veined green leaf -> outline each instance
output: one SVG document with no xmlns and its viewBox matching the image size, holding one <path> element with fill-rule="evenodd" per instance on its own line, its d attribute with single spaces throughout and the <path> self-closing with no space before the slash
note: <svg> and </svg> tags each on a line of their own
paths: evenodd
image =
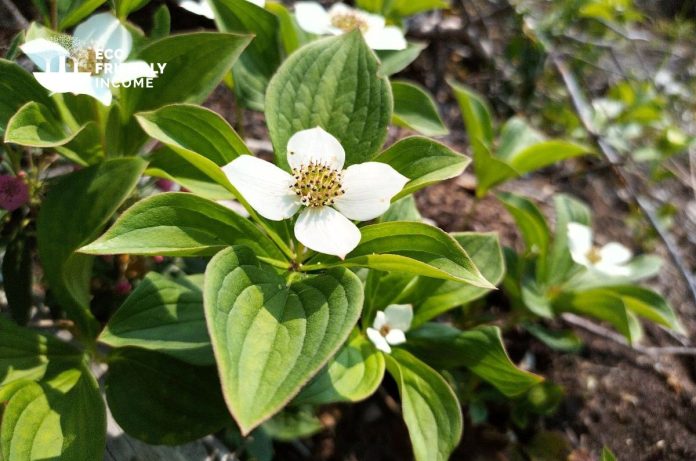
<svg viewBox="0 0 696 461">
<path fill-rule="evenodd" d="M 460 405 L 454 393 L 445 380 L 434 370 L 404 350 L 396 348 L 389 354 L 385 354 L 387 368 L 399 387 L 403 417 L 408 429 L 414 454 L 416 461 L 447 461 L 461 438 L 463 425 Z"/>
<path fill-rule="evenodd" d="M 48 95 L 48 91 L 39 84 L 31 74 L 26 71 L 16 63 L 4 59 L 0 59 L 0 75 L 2 75 L 2 79 L 0 79 L 0 136 L 5 136 L 5 130 L 8 122 L 13 115 L 23 106 L 28 102 L 33 101 L 46 107 L 54 114 L 57 115 L 57 110 L 53 101 Z"/>
<path fill-rule="evenodd" d="M 204 296 L 206 318 L 227 405 L 244 435 L 282 409 L 335 353 L 347 338 L 358 319 L 363 301 L 362 285 L 356 275 L 345 269 L 330 270 L 320 275 L 307 277 L 288 286 L 276 272 L 262 265 L 250 249 L 241 245 L 221 251 L 212 259 L 206 270 Z"/>
<path fill-rule="evenodd" d="M 440 117 L 437 106 L 430 94 L 422 87 L 416 84 L 404 81 L 391 81 L 394 103 L 393 122 L 397 125 L 412 129 L 428 136 L 446 135 L 449 131 Z"/>
<path fill-rule="evenodd" d="M 271 139 L 274 146 L 277 165 L 287 168 L 287 143 L 291 136 L 298 131 L 319 126 L 336 137 L 341 143 L 346 153 L 346 166 L 368 160 L 373 157 L 385 141 L 392 110 L 392 98 L 387 79 L 377 75 L 379 65 L 375 56 L 365 43 L 360 32 L 356 31 L 339 36 L 318 40 L 303 47 L 291 55 L 282 65 L 271 81 L 267 91 L 265 113 Z"/>
<path fill-rule="evenodd" d="M 376 161 L 387 163 L 400 173 L 411 180 L 404 187 L 392 200 L 396 200 L 434 183 L 455 177 L 461 174 L 470 162 L 469 158 L 452 150 L 443 144 L 423 137 L 408 137 L 395 143 L 377 157 Z"/>
<path fill-rule="evenodd" d="M 355 333 L 347 344 L 331 359 L 323 370 L 311 380 L 294 399 L 292 403 L 298 405 L 309 404 L 316 405 L 337 402 L 354 402 L 362 400 L 373 394 L 382 381 L 385 369 L 384 358 L 371 344 L 365 337 Z"/>
<path fill-rule="evenodd" d="M 383 76 L 390 76 L 403 70 L 417 58 L 423 50 L 427 47 L 427 43 L 409 42 L 406 49 L 400 50 L 375 50 L 380 62 L 379 74 Z"/>
<path fill-rule="evenodd" d="M 92 257 L 74 252 L 94 237 L 108 221 L 119 206 L 132 191 L 146 165 L 139 157 L 108 160 L 62 177 L 49 191 L 39 213 L 37 226 L 38 254 L 43 264 L 44 274 L 56 299 L 78 326 L 82 334 L 90 338 L 96 336 L 98 325 L 89 308 L 89 283 L 91 275 Z"/>
<path fill-rule="evenodd" d="M 130 435 L 151 444 L 177 445 L 192 441 L 221 429 L 230 419 L 224 404 L 215 367 L 195 366 L 166 355 L 148 350 L 128 347 L 115 350 L 109 357 L 109 369 L 105 380 L 106 395 L 110 410 L 118 424 Z"/>
<path fill-rule="evenodd" d="M 323 255 L 318 258 L 319 264 L 336 265 L 349 267 L 354 266 L 366 267 L 383 271 L 396 271 L 466 283 L 486 288 L 496 288 L 489 281 L 485 279 L 466 252 L 453 237 L 438 228 L 423 223 L 411 222 L 386 222 L 361 227 L 362 238 L 358 246 L 341 262 L 337 262 L 337 258 L 333 258 Z"/>
<path fill-rule="evenodd" d="M 152 196 L 138 202 L 121 215 L 107 232 L 96 240 L 80 249 L 80 252 L 90 254 L 134 254 L 184 256 L 211 255 L 228 246 L 238 244 L 247 245 L 259 255 L 282 261 L 284 256 L 271 241 L 253 223 L 221 205 L 188 193 L 166 193 Z"/>
<path fill-rule="evenodd" d="M 429 323 L 407 333 L 406 347 L 419 357 L 437 368 L 448 368 L 465 367 L 484 380 L 490 383 L 506 396 L 513 397 L 522 394 L 544 378 L 520 369 L 511 362 L 504 347 L 499 327 L 485 326 L 463 331 L 442 323 Z"/>
<path fill-rule="evenodd" d="M 202 292 L 197 288 L 173 281 L 152 271 L 135 289 L 111 318 L 99 337 L 99 341 L 113 347 L 132 346 L 164 353 L 195 365 L 209 365 L 215 363 L 205 323 Z"/>
<path fill-rule="evenodd" d="M 483 148 L 491 148 L 493 144 L 493 123 L 491 113 L 487 103 L 482 97 L 466 87 L 453 81 L 448 82 L 454 91 L 454 95 L 458 102 L 464 119 L 465 126 L 472 148 L 475 154 Z"/>
</svg>

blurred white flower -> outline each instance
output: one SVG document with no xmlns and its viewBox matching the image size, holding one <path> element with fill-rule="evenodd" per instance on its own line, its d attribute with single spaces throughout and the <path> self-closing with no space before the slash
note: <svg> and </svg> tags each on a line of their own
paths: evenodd
<svg viewBox="0 0 696 461">
<path fill-rule="evenodd" d="M 610 276 L 626 276 L 630 275 L 630 268 L 625 264 L 630 261 L 632 254 L 630 250 L 624 246 L 616 242 L 611 242 L 600 248 L 593 245 L 592 229 L 582 224 L 572 222 L 568 224 L 568 240 L 570 253 L 572 258 L 576 263 Z"/>
<path fill-rule="evenodd" d="M 132 38 L 128 30 L 111 13 L 101 13 L 91 17 L 86 21 L 77 26 L 72 37 L 63 36 L 63 44 L 41 38 L 29 41 L 19 47 L 42 71 L 33 73 L 39 83 L 53 93 L 87 94 L 97 99 L 105 105 L 110 105 L 112 98 L 110 83 L 119 84 L 146 77 L 153 78 L 158 76 L 147 62 L 138 60 L 125 62 L 132 48 Z"/>
<path fill-rule="evenodd" d="M 383 311 L 377 311 L 372 327 L 366 330 L 367 335 L 376 348 L 386 353 L 391 353 L 391 345 L 403 344 L 406 340 L 405 334 L 410 328 L 413 317 L 413 312 L 411 304 L 399 305 L 390 305 Z"/>
<path fill-rule="evenodd" d="M 300 27 L 307 32 L 319 35 L 339 35 L 357 29 L 361 31 L 368 46 L 376 50 L 401 50 L 407 48 L 407 43 L 401 29 L 395 26 L 387 26 L 384 17 L 353 8 L 341 3 L 334 4 L 327 12 L 318 2 L 304 1 L 295 3 L 295 17 Z"/>
<path fill-rule="evenodd" d="M 305 246 L 319 252 L 343 257 L 358 245 L 361 237 L 359 229 L 350 220 L 366 221 L 378 217 L 388 209 L 391 198 L 401 190 L 408 180 L 389 165 L 378 162 L 368 162 L 349 166 L 344 171 L 345 152 L 338 140 L 320 127 L 298 131 L 289 139 L 287 147 L 287 158 L 292 171 L 292 175 L 269 162 L 249 155 L 242 155 L 222 168 L 229 180 L 256 211 L 265 218 L 277 221 L 290 218 L 304 205 L 294 226 L 295 237 Z"/>
<path fill-rule="evenodd" d="M 183 8 L 192 13 L 203 16 L 207 17 L 209 19 L 214 19 L 214 13 L 207 0 L 183 0 L 179 2 L 179 6 Z M 262 8 L 266 7 L 265 6 L 265 0 L 246 0 L 250 3 L 252 3 Z"/>
</svg>

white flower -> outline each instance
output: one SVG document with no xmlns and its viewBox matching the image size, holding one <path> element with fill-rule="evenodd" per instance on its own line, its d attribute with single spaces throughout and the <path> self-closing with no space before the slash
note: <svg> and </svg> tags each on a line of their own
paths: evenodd
<svg viewBox="0 0 696 461">
<path fill-rule="evenodd" d="M 183 0 L 179 2 L 179 6 L 194 14 L 205 16 L 209 19 L 214 19 L 214 13 L 207 0 Z M 252 3 L 264 9 L 265 5 L 265 0 L 246 0 L 250 3 Z"/>
<path fill-rule="evenodd" d="M 72 37 L 63 36 L 63 44 L 44 39 L 31 40 L 20 47 L 25 54 L 43 71 L 33 73 L 39 83 L 53 93 L 87 94 L 97 99 L 105 105 L 110 105 L 112 98 L 109 83 L 119 84 L 145 77 L 152 78 L 158 76 L 145 61 L 124 62 L 132 49 L 132 37 L 126 28 L 111 13 L 102 13 L 93 16 L 83 23 L 77 26 Z"/>
<path fill-rule="evenodd" d="M 577 263 L 586 267 L 610 276 L 626 276 L 630 275 L 630 268 L 625 265 L 631 259 L 632 255 L 631 251 L 623 245 L 615 242 L 611 242 L 600 248 L 593 245 L 592 229 L 582 224 L 572 222 L 568 224 L 567 232 L 569 247 L 572 259 Z"/>
<path fill-rule="evenodd" d="M 295 237 L 305 246 L 319 252 L 343 257 L 358 245 L 361 237 L 360 231 L 350 220 L 366 221 L 378 217 L 388 209 L 391 198 L 401 190 L 408 180 L 389 165 L 378 162 L 368 162 L 349 166 L 344 171 L 345 152 L 338 140 L 319 127 L 296 132 L 288 141 L 287 158 L 292 171 L 292 175 L 269 162 L 247 155 L 242 155 L 222 168 L 229 180 L 256 211 L 265 218 L 276 221 L 290 218 L 304 205 L 294 226 Z"/>
<path fill-rule="evenodd" d="M 303 1 L 294 3 L 295 16 L 299 26 L 305 31 L 319 35 L 339 35 L 357 29 L 361 31 L 368 46 L 376 50 L 403 50 L 408 46 L 401 28 L 394 26 L 386 26 L 384 17 L 353 8 L 341 3 L 334 4 L 327 12 L 318 2 Z"/>
<path fill-rule="evenodd" d="M 413 317 L 413 313 L 412 306 L 408 304 L 404 305 L 395 305 L 390 305 L 383 311 L 377 311 L 372 328 L 367 328 L 366 332 L 368 337 L 376 348 L 386 353 L 390 353 L 391 349 L 390 345 L 397 345 L 406 342 L 405 332 L 409 330 Z"/>
</svg>

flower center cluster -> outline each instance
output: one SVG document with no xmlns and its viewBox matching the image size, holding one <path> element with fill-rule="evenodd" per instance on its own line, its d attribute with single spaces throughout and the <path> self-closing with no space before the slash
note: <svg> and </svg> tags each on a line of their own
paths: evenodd
<svg viewBox="0 0 696 461">
<path fill-rule="evenodd" d="M 104 65 L 108 62 L 103 53 L 98 53 L 94 48 L 91 47 L 87 48 L 79 48 L 73 51 L 71 55 L 71 59 L 67 59 L 67 65 L 70 70 L 74 71 L 77 65 L 77 72 L 89 72 L 93 77 L 99 74 L 104 70 Z"/>
<path fill-rule="evenodd" d="M 310 162 L 310 163 L 301 167 L 291 170 L 296 182 L 289 187 L 300 197 L 302 205 L 313 207 L 329 206 L 333 204 L 336 197 L 343 195 L 345 191 L 341 187 L 341 173 L 321 163 Z"/>
<path fill-rule="evenodd" d="M 600 250 L 596 247 L 592 247 L 586 254 L 587 259 L 590 263 L 595 264 L 599 263 L 602 260 Z"/>
<path fill-rule="evenodd" d="M 391 330 L 392 329 L 388 326 L 390 325 L 384 325 L 379 329 L 379 333 L 384 337 L 385 337 L 388 335 Z"/>
<path fill-rule="evenodd" d="M 343 13 L 332 15 L 331 20 L 331 25 L 345 32 L 351 31 L 357 28 L 363 33 L 367 31 L 368 25 L 364 18 L 353 12 L 347 12 Z"/>
</svg>

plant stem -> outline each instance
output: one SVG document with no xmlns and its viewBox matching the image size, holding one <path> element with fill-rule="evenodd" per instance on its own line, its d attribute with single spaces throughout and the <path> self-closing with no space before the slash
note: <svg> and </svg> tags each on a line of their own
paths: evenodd
<svg viewBox="0 0 696 461">
<path fill-rule="evenodd" d="M 57 0 L 50 0 L 50 12 L 51 18 L 50 16 L 51 28 L 55 31 L 59 30 L 58 29 L 58 13 Z"/>
</svg>

